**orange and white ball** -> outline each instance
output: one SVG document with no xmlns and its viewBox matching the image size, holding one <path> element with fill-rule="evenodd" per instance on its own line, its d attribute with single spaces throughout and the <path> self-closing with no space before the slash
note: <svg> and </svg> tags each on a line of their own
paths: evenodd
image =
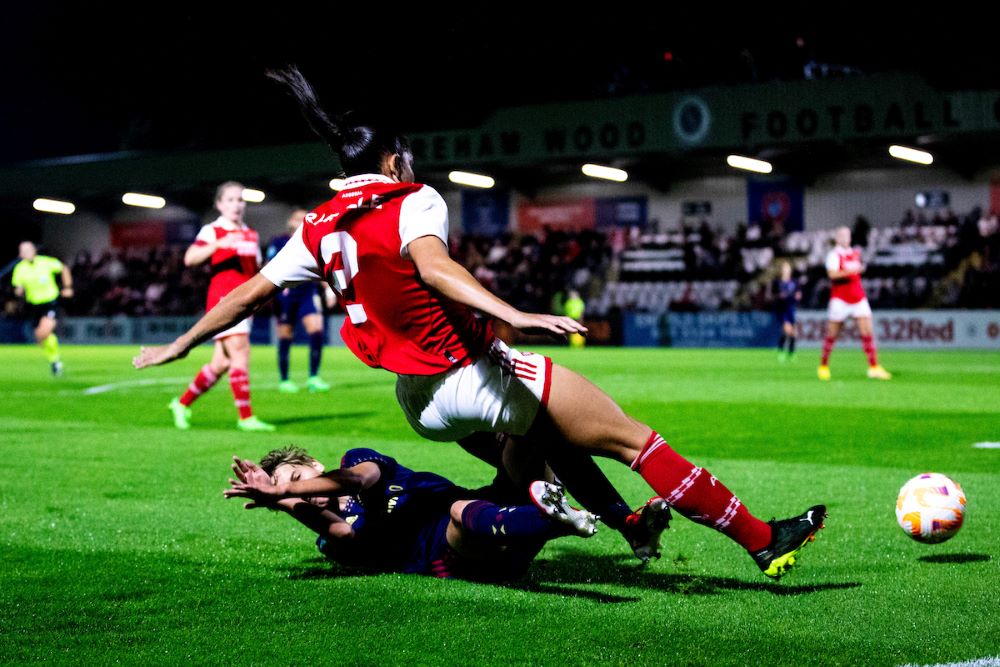
<svg viewBox="0 0 1000 667">
<path fill-rule="evenodd" d="M 963 524 L 967 500 L 961 486 L 946 476 L 938 473 L 924 473 L 908 481 L 900 490 L 896 505 L 896 515 L 899 526 L 912 538 L 922 543 L 938 543 L 948 540 L 956 534 Z"/>
</svg>

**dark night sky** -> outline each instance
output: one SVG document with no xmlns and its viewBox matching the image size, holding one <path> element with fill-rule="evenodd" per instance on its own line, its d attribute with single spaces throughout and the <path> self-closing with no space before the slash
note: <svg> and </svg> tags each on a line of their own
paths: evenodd
<svg viewBox="0 0 1000 667">
<path fill-rule="evenodd" d="M 632 12 L 582 14 L 576 9 L 544 19 L 523 9 L 532 5 L 477 5 L 477 13 L 436 10 L 394 12 L 386 5 L 366 14 L 362 4 L 281 2 L 265 10 L 249 10 L 247 4 L 180 1 L 157 6 L 111 2 L 42 3 L 5 6 L 0 23 L 0 55 L 5 63 L 0 110 L 0 163 L 95 152 L 224 148 L 311 140 L 294 107 L 262 77 L 264 67 L 295 61 L 314 83 L 325 106 L 333 110 L 361 109 L 382 117 L 403 118 L 409 131 L 475 125 L 494 108 L 515 104 L 578 99 L 749 81 L 800 78 L 802 63 L 808 59 L 853 66 L 864 71 L 901 70 L 922 72 L 942 88 L 1000 87 L 1000 61 L 988 21 L 909 16 L 904 24 L 859 18 L 846 11 L 816 19 L 777 19 L 753 14 L 737 17 L 650 13 L 650 2 Z"/>
</svg>

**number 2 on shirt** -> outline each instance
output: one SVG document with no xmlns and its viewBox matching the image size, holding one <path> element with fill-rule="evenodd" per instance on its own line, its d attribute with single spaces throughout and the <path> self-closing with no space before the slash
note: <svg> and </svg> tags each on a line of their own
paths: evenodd
<svg viewBox="0 0 1000 667">
<path fill-rule="evenodd" d="M 354 290 L 350 283 L 359 272 L 356 240 L 346 231 L 335 231 L 323 237 L 320 244 L 321 257 L 324 263 L 326 276 L 331 285 L 344 300 L 348 317 L 354 325 L 360 325 L 367 321 L 367 316 L 362 304 L 353 302 L 355 298 Z"/>
</svg>

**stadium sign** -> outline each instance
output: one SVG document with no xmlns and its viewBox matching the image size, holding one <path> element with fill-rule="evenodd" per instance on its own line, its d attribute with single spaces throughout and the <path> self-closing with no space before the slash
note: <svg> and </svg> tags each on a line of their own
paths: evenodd
<svg viewBox="0 0 1000 667">
<path fill-rule="evenodd" d="M 623 336 L 625 346 L 650 347 L 662 346 L 685 347 L 770 347 L 776 345 L 780 328 L 772 313 L 763 311 L 735 312 L 737 311 L 686 313 L 626 313 L 623 322 Z M 882 348 L 927 349 L 1000 349 L 1000 311 L 886 311 L 875 311 L 873 319 L 877 343 Z M 798 346 L 803 347 L 821 347 L 826 329 L 826 311 L 810 311 L 798 312 Z M 853 321 L 847 321 L 841 335 L 841 342 L 860 344 L 860 336 Z"/>
</svg>

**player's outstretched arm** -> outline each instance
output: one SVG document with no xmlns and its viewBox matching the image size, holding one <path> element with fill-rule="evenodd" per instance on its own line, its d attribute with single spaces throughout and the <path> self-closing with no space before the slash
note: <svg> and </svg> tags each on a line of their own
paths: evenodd
<svg viewBox="0 0 1000 667">
<path fill-rule="evenodd" d="M 449 257 L 446 246 L 437 236 L 422 236 L 407 244 L 407 251 L 414 262 L 421 279 L 427 285 L 449 299 L 464 304 L 507 322 L 515 328 L 529 332 L 537 331 L 562 336 L 572 333 L 587 333 L 587 328 L 570 317 L 527 313 L 520 311 L 485 289 L 466 269 Z"/>
<path fill-rule="evenodd" d="M 381 472 L 377 464 L 370 462 L 365 462 L 346 469 L 335 469 L 317 477 L 280 484 L 273 484 L 269 476 L 259 474 L 253 470 L 256 466 L 253 462 L 234 457 L 233 469 L 237 479 L 230 479 L 231 488 L 224 490 L 224 498 L 249 498 L 252 502 L 247 504 L 248 509 L 257 506 L 270 506 L 280 500 L 292 498 L 304 498 L 316 496 L 336 496 L 353 495 L 373 486 L 379 480 Z"/>
<path fill-rule="evenodd" d="M 262 275 L 258 274 L 228 294 L 211 310 L 190 329 L 167 346 L 141 347 L 139 355 L 133 358 L 133 366 L 138 369 L 165 364 L 184 357 L 194 348 L 217 333 L 229 328 L 250 315 L 270 300 L 277 293 L 278 288 Z"/>
</svg>

